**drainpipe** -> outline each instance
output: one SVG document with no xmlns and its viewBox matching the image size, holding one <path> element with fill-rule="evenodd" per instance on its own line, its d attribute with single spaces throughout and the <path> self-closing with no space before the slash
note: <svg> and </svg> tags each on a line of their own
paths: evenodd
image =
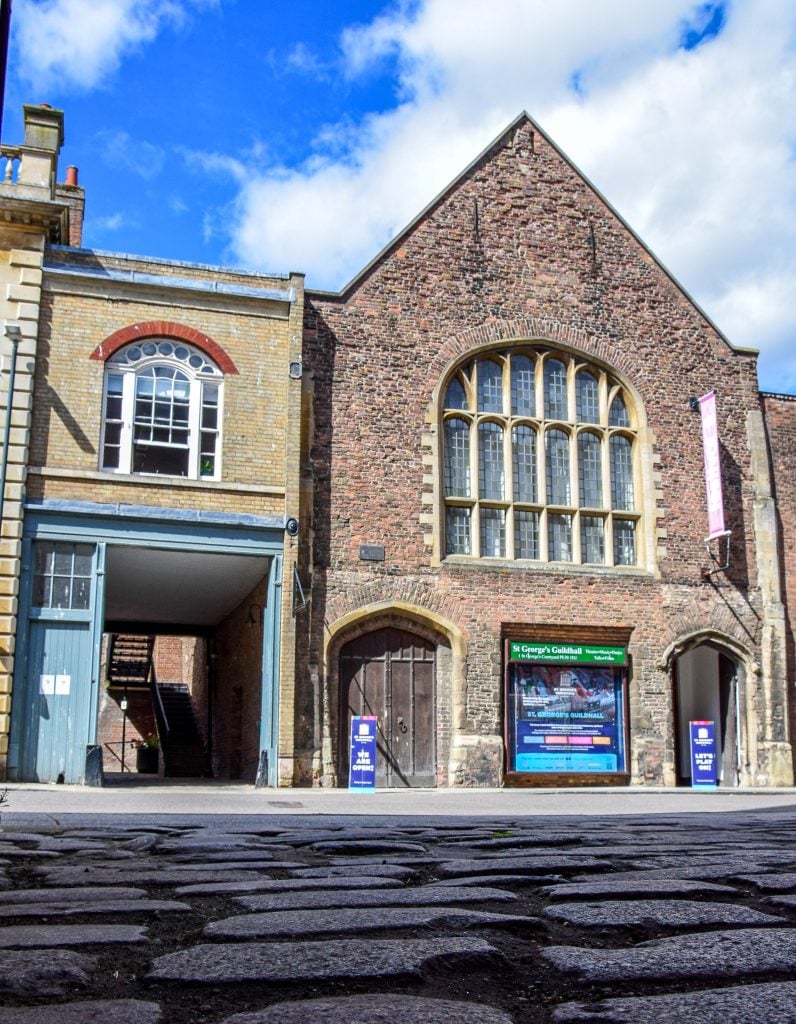
<svg viewBox="0 0 796 1024">
<path fill-rule="evenodd" d="M 3 435 L 2 454 L 0 458 L 0 530 L 1 532 L 4 508 L 5 492 L 12 413 L 18 348 L 22 339 L 20 325 L 6 323 L 5 334 L 11 345 L 11 351 L 4 431 Z"/>
</svg>

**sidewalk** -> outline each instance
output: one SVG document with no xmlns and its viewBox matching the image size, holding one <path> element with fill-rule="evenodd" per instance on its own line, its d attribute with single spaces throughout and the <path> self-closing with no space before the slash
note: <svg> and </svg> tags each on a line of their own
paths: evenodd
<svg viewBox="0 0 796 1024">
<path fill-rule="evenodd" d="M 99 788 L 49 784 L 0 783 L 0 792 L 5 791 L 6 801 L 0 810 L 7 825 L 18 815 L 41 814 L 59 816 L 63 814 L 206 815 L 366 815 L 410 817 L 487 817 L 655 815 L 765 811 L 792 813 L 796 807 L 796 788 L 722 790 L 697 792 L 687 789 L 642 787 L 559 789 L 446 789 L 378 791 L 374 794 L 352 793 L 338 789 L 256 789 L 250 785 L 221 782 L 152 779 L 140 784 L 127 779 Z"/>
</svg>

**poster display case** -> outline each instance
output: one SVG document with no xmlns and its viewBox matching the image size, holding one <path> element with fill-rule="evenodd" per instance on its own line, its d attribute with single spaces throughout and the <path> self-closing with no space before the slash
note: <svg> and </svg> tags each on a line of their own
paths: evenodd
<svg viewBox="0 0 796 1024">
<path fill-rule="evenodd" d="M 623 646 L 561 642 L 530 642 L 508 639 L 505 648 L 505 712 L 507 751 L 507 781 L 522 782 L 544 774 L 583 776 L 585 781 L 598 781 L 598 777 L 613 776 L 618 782 L 627 777 L 627 649 Z"/>
</svg>

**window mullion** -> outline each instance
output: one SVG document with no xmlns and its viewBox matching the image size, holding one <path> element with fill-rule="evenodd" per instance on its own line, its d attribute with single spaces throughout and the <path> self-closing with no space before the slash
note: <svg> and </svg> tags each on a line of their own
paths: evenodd
<svg viewBox="0 0 796 1024">
<path fill-rule="evenodd" d="M 599 375 L 598 386 L 599 414 L 599 424 L 604 427 L 608 425 L 609 405 L 609 390 L 607 376 L 602 371 Z"/>
<path fill-rule="evenodd" d="M 136 377 L 134 373 L 127 372 L 122 374 L 122 425 L 120 435 L 120 471 L 128 474 L 132 472 L 132 446 L 135 386 Z"/>
<path fill-rule="evenodd" d="M 479 417 L 475 413 L 471 419 L 470 432 L 470 496 L 473 500 L 470 529 L 471 533 L 470 542 L 472 555 L 480 558 L 480 522 L 479 507 L 480 487 L 479 464 L 479 436 L 478 431 Z M 474 380 L 477 374 L 474 370 L 473 376 Z"/>
<path fill-rule="evenodd" d="M 195 479 L 199 478 L 199 447 L 201 404 L 201 382 L 195 378 L 190 381 L 189 400 L 189 418 L 188 422 L 189 430 L 188 442 L 189 446 L 189 453 L 188 474 L 190 478 Z"/>
<path fill-rule="evenodd" d="M 514 558 L 513 512 L 514 490 L 513 460 L 514 448 L 514 441 L 511 417 L 507 417 L 503 422 L 503 444 L 504 488 L 503 499 L 506 511 L 504 528 L 505 532 L 505 557 Z M 510 391 L 508 398 L 510 403 Z M 510 376 L 507 371 L 506 376 Z"/>
</svg>

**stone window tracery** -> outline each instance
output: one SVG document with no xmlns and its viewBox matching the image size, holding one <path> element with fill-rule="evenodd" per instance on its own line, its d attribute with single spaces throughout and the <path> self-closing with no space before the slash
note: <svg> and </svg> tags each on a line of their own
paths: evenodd
<svg viewBox="0 0 796 1024">
<path fill-rule="evenodd" d="M 637 435 L 629 393 L 607 370 L 546 346 L 531 345 L 478 355 L 456 369 L 445 384 L 442 405 L 443 555 L 602 565 L 637 565 L 640 514 L 636 481 Z"/>
</svg>

